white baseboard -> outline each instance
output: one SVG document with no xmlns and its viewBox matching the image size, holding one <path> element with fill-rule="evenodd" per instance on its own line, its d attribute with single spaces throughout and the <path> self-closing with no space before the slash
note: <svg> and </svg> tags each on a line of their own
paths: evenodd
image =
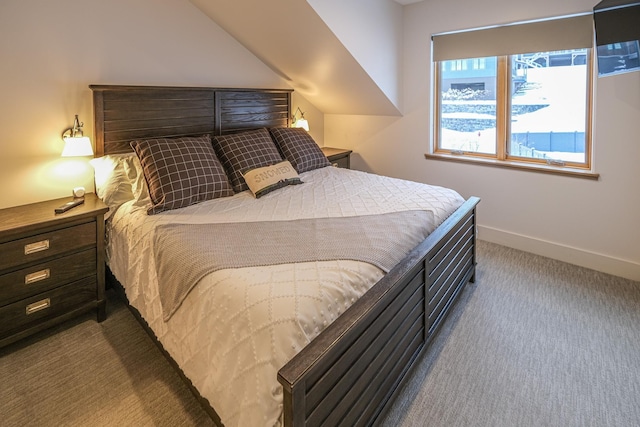
<svg viewBox="0 0 640 427">
<path fill-rule="evenodd" d="M 634 262 L 555 243 L 493 228 L 478 225 L 478 239 L 490 242 L 539 255 L 577 265 L 621 277 L 640 282 L 640 264 Z"/>
</svg>

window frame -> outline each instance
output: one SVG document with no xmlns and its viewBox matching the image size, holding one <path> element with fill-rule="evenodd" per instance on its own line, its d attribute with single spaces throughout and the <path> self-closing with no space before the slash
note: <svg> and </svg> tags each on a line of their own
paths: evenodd
<svg viewBox="0 0 640 427">
<path fill-rule="evenodd" d="M 425 154 L 426 158 L 501 167 L 594 179 L 598 179 L 600 175 L 593 171 L 593 119 L 594 105 L 593 98 L 595 82 L 594 74 L 595 66 L 595 59 L 594 48 L 590 46 L 585 48 L 587 52 L 586 64 L 585 117 L 585 163 L 529 158 L 509 154 L 511 129 L 510 119 L 511 113 L 511 80 L 512 54 L 500 55 L 494 55 L 497 59 L 496 94 L 496 154 L 461 151 L 441 148 L 442 92 L 442 63 L 457 59 L 432 60 L 432 76 L 433 104 L 434 111 L 431 117 L 433 126 L 431 135 L 432 139 L 429 153 Z"/>
</svg>

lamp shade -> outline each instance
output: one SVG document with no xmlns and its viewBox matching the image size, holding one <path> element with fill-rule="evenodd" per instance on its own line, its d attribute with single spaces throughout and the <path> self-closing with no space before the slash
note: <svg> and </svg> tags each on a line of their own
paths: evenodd
<svg viewBox="0 0 640 427">
<path fill-rule="evenodd" d="M 308 122 L 304 117 L 297 119 L 294 124 L 293 127 L 300 128 L 304 128 L 308 133 L 309 129 L 309 125 Z"/>
<path fill-rule="evenodd" d="M 93 151 L 90 139 L 91 138 L 82 136 L 83 137 L 68 137 L 64 138 L 65 143 L 61 157 L 74 157 L 89 156 L 93 156 Z"/>
</svg>

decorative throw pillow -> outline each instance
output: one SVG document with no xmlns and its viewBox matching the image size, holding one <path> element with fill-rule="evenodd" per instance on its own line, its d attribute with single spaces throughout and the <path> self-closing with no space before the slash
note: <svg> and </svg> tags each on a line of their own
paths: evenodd
<svg viewBox="0 0 640 427">
<path fill-rule="evenodd" d="M 320 148 L 307 131 L 301 128 L 286 128 L 273 128 L 269 129 L 274 141 L 286 159 L 289 160 L 298 173 L 302 173 L 307 171 L 324 167 L 330 166 L 330 163 Z"/>
<path fill-rule="evenodd" d="M 277 164 L 253 169 L 245 172 L 243 176 L 249 188 L 257 199 L 264 195 L 277 189 L 290 185 L 294 185 L 301 184 L 302 182 L 290 162 L 285 160 Z"/>
<path fill-rule="evenodd" d="M 255 130 L 233 134 L 218 136 L 214 138 L 214 148 L 228 175 L 235 192 L 241 192 L 249 189 L 243 177 L 243 172 L 259 167 L 272 165 L 283 160 L 267 129 L 263 128 Z"/>
<path fill-rule="evenodd" d="M 163 211 L 185 207 L 200 202 L 217 198 L 230 196 L 234 194 L 223 168 L 216 156 L 212 147 L 209 135 L 205 135 L 200 137 L 162 138 L 130 142 L 132 147 L 139 158 L 147 184 L 152 205 L 146 210 L 149 215 L 155 214 Z"/>
</svg>

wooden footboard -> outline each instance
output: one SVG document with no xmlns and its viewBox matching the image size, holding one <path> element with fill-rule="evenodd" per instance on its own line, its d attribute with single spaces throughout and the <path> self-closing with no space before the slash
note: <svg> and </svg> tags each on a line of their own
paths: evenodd
<svg viewBox="0 0 640 427">
<path fill-rule="evenodd" d="M 352 426 L 373 424 L 391 398 L 418 355 L 428 346 L 464 285 L 475 278 L 476 252 L 475 248 L 476 226 L 475 208 L 480 199 L 471 197 L 407 257 L 374 286 L 279 371 L 278 378 L 284 389 L 284 426 L 302 426 L 337 425 Z"/>
</svg>

